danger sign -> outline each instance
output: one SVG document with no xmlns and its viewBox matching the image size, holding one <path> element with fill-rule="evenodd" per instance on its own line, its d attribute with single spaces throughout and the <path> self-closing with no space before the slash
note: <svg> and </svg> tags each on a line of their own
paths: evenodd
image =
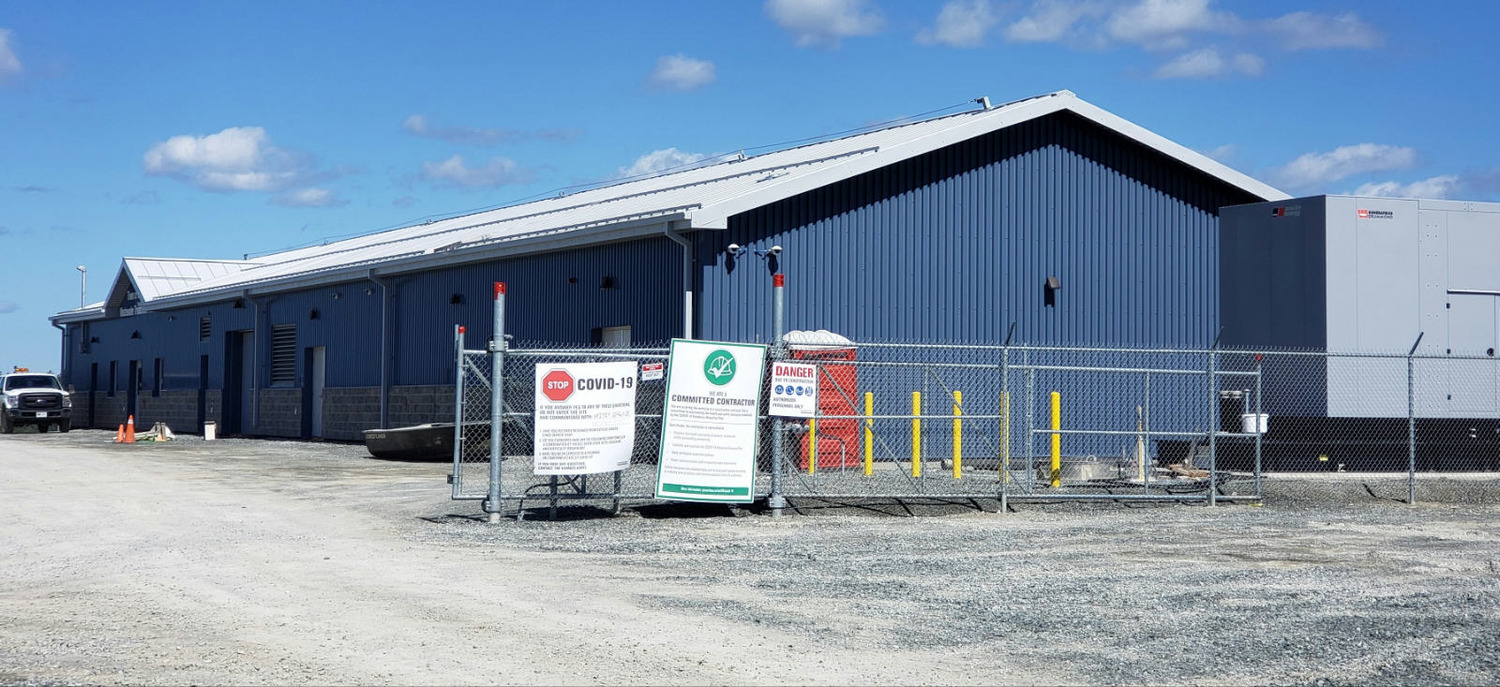
<svg viewBox="0 0 1500 687">
<path fill-rule="evenodd" d="M 769 414 L 786 417 L 811 418 L 816 417 L 818 410 L 817 392 L 818 388 L 818 366 L 808 364 L 776 362 L 772 364 L 771 391 Z"/>
</svg>

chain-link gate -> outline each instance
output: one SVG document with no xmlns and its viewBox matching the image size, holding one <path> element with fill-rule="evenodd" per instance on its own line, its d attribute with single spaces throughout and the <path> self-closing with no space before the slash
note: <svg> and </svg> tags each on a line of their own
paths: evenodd
<svg viewBox="0 0 1500 687">
<path fill-rule="evenodd" d="M 770 376 L 764 378 L 753 499 L 766 498 L 774 513 L 790 498 L 845 499 L 878 498 L 993 499 L 1006 501 L 1129 500 L 1220 502 L 1265 499 L 1269 482 L 1285 493 L 1348 487 L 1348 472 L 1371 497 L 1416 502 L 1422 489 L 1460 490 L 1479 497 L 1500 488 L 1500 361 L 1490 355 L 1466 356 L 1368 355 L 1292 352 L 885 344 L 784 339 L 779 330 L 766 362 L 789 361 L 816 366 L 817 414 L 810 419 L 767 416 Z M 503 325 L 503 294 L 497 291 L 496 344 L 484 351 L 465 350 L 459 330 L 453 498 L 483 500 L 490 515 L 541 507 L 553 514 L 560 505 L 586 505 L 616 512 L 623 503 L 653 501 L 668 369 L 637 382 L 634 411 L 635 437 L 628 468 L 594 475 L 540 476 L 534 474 L 533 427 L 538 370 L 577 363 L 623 361 L 669 365 L 668 350 L 658 345 L 614 349 L 507 345 Z"/>
</svg>

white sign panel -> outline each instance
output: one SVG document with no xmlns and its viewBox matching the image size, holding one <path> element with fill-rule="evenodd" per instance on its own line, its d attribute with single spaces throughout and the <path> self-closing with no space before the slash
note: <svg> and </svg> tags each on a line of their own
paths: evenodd
<svg viewBox="0 0 1500 687">
<path fill-rule="evenodd" d="M 671 342 L 656 489 L 657 498 L 688 501 L 753 502 L 758 440 L 758 415 L 766 346 L 676 339 Z"/>
<path fill-rule="evenodd" d="M 636 362 L 609 362 L 605 363 L 573 363 L 550 365 L 540 362 L 536 367 L 534 437 L 534 475 L 568 475 L 591 474 L 621 470 L 629 466 L 635 440 Z"/>
<path fill-rule="evenodd" d="M 769 414 L 775 416 L 805 418 L 814 418 L 817 414 L 818 406 L 817 401 L 818 369 L 816 365 L 796 363 L 773 362 L 771 368 L 771 395 L 769 403 Z"/>
</svg>

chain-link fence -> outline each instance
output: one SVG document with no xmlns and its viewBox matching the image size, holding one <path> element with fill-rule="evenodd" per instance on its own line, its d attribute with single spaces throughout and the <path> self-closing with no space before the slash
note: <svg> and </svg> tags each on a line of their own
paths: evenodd
<svg viewBox="0 0 1500 687">
<path fill-rule="evenodd" d="M 768 358 L 817 366 L 818 413 L 810 419 L 766 416 L 770 379 L 763 395 L 754 497 L 839 499 L 915 498 L 1023 500 L 1136 500 L 1216 502 L 1265 499 L 1269 485 L 1284 493 L 1318 494 L 1334 482 L 1354 480 L 1371 497 L 1407 501 L 1435 498 L 1491 498 L 1500 472 L 1500 362 L 1490 356 L 1474 357 L 1181 350 L 1150 350 L 850 343 L 772 346 Z M 634 445 L 628 468 L 603 474 L 559 476 L 533 474 L 532 427 L 538 370 L 581 362 L 626 361 L 667 365 L 668 350 L 660 345 L 611 349 L 526 345 L 506 348 L 500 394 L 492 394 L 491 352 L 463 352 L 459 441 L 455 451 L 455 497 L 499 496 L 486 510 L 512 512 L 585 504 L 607 509 L 654 498 L 667 374 L 642 375 L 635 391 Z M 500 452 L 491 462 L 489 416 L 494 399 L 502 399 Z"/>
</svg>

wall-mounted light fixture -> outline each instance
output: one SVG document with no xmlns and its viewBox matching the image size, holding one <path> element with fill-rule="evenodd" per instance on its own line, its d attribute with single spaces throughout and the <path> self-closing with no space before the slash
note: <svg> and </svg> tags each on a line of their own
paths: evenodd
<svg viewBox="0 0 1500 687">
<path fill-rule="evenodd" d="M 1048 307 L 1052 307 L 1056 305 L 1056 292 L 1061 289 L 1061 283 L 1060 278 L 1050 275 L 1046 277 L 1044 288 L 1044 305 Z"/>
<path fill-rule="evenodd" d="M 332 299 L 334 300 L 338 300 L 342 298 L 342 296 L 341 292 L 336 291 L 332 293 Z"/>
<path fill-rule="evenodd" d="M 607 275 L 602 278 L 599 289 L 611 289 L 615 287 L 615 281 L 613 277 Z"/>
<path fill-rule="evenodd" d="M 238 299 L 238 298 L 234 300 L 232 308 L 237 309 L 245 309 L 245 304 L 243 299 Z"/>
<path fill-rule="evenodd" d="M 130 336 L 131 339 L 138 339 L 142 338 L 139 330 L 134 330 Z"/>
<path fill-rule="evenodd" d="M 320 311 L 317 309 L 312 309 L 309 311 L 308 318 L 310 320 L 316 320 L 320 319 Z"/>
<path fill-rule="evenodd" d="M 459 305 L 464 302 L 464 298 L 463 294 L 455 293 L 450 296 L 449 305 Z"/>
</svg>

